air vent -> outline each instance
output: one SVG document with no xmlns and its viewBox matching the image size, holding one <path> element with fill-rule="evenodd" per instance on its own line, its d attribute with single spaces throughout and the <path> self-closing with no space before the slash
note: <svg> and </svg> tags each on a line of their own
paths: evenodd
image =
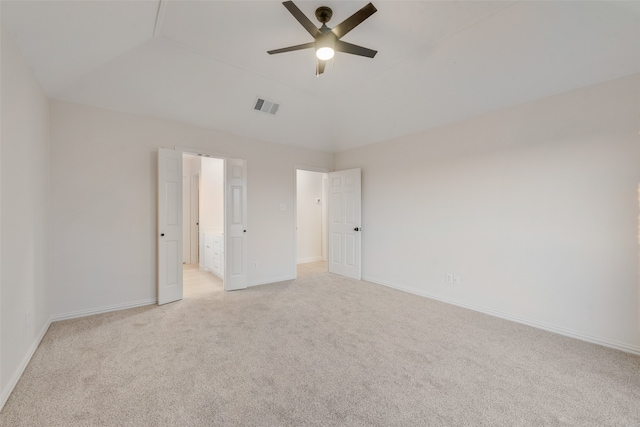
<svg viewBox="0 0 640 427">
<path fill-rule="evenodd" d="M 267 100 L 261 98 L 257 98 L 254 106 L 254 110 L 274 115 L 276 114 L 279 108 L 280 104 Z"/>
</svg>

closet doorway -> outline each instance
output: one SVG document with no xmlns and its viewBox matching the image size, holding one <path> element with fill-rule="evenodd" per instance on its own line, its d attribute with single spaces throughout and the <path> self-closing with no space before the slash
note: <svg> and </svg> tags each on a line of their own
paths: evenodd
<svg viewBox="0 0 640 427">
<path fill-rule="evenodd" d="M 296 174 L 296 277 L 301 278 L 327 272 L 327 219 L 328 215 L 327 206 L 327 173 L 297 168 Z"/>
</svg>

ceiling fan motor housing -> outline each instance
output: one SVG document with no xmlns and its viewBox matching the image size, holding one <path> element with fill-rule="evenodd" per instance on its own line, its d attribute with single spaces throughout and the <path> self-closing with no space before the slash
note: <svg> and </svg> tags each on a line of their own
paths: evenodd
<svg viewBox="0 0 640 427">
<path fill-rule="evenodd" d="M 315 12 L 315 15 L 319 22 L 323 24 L 325 24 L 330 21 L 330 20 L 332 16 L 332 9 L 326 6 L 322 6 L 318 8 L 317 8 Z"/>
</svg>

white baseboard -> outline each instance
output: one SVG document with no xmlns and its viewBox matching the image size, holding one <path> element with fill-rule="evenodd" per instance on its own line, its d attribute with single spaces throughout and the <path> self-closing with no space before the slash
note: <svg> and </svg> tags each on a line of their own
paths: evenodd
<svg viewBox="0 0 640 427">
<path fill-rule="evenodd" d="M 297 264 L 307 263 L 323 261 L 322 256 L 318 256 L 316 257 L 305 258 L 299 259 L 297 260 Z"/>
<path fill-rule="evenodd" d="M 409 288 L 370 277 L 361 277 L 366 281 L 421 296 L 491 315 L 497 317 L 534 327 L 561 335 L 600 345 L 636 355 L 640 355 L 640 346 L 637 346 L 608 339 L 589 335 L 579 332 L 515 315 L 502 312 L 489 308 L 464 302 L 430 293 Z"/>
<path fill-rule="evenodd" d="M 14 373 L 10 381 L 0 395 L 0 411 L 1 411 L 12 392 L 30 361 L 51 324 L 51 319 L 44 326 L 32 344 L 27 353 Z"/>
<path fill-rule="evenodd" d="M 140 301 L 114 305 L 72 312 L 53 315 L 51 319 L 53 321 L 65 320 L 99 314 L 116 311 L 150 305 L 158 303 L 156 299 L 149 299 Z"/>
<path fill-rule="evenodd" d="M 293 280 L 296 278 L 290 275 L 286 276 L 273 277 L 271 278 L 247 283 L 248 287 L 258 286 L 261 285 L 275 283 L 284 281 Z"/>
</svg>

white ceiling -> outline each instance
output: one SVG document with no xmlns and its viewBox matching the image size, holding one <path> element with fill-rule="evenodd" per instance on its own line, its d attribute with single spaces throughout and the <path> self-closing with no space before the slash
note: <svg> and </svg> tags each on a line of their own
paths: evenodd
<svg viewBox="0 0 640 427">
<path fill-rule="evenodd" d="M 640 0 L 623 2 L 601 1 L 373 1 L 379 11 L 344 37 L 345 41 L 380 51 L 374 59 L 338 53 L 323 75 L 316 77 L 312 49 L 270 56 L 265 51 L 312 41 L 311 37 L 278 1 L 55 1 L 1 1 L 2 25 L 11 33 L 49 97 L 136 114 L 169 119 L 259 139 L 329 151 L 339 151 L 403 135 L 600 82 L 640 72 Z M 325 4 L 335 12 L 329 26 L 334 26 L 368 3 L 364 1 L 295 1 L 298 6 L 315 23 L 314 9 Z M 252 108 L 257 95 L 282 104 L 276 117 L 256 112 Z"/>
</svg>

